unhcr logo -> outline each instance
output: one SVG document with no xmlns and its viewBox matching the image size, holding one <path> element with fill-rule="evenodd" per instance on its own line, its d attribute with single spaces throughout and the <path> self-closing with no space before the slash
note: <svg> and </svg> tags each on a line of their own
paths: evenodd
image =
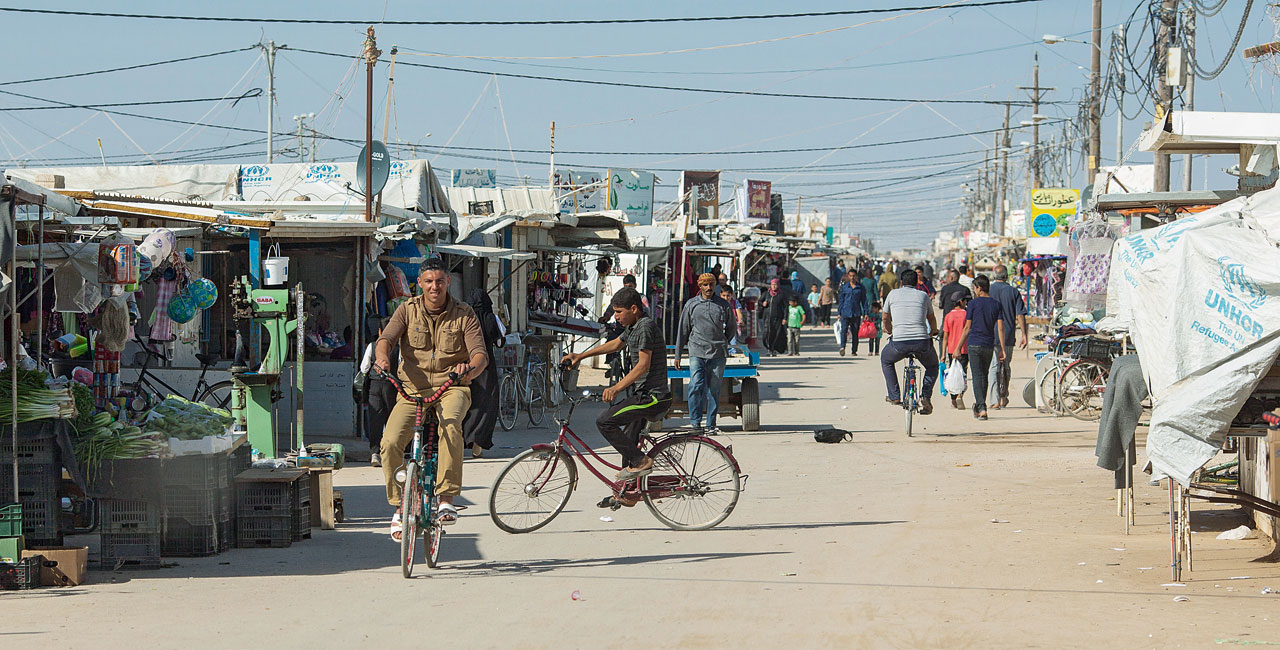
<svg viewBox="0 0 1280 650">
<path fill-rule="evenodd" d="M 1231 295 L 1250 309 L 1257 309 L 1265 303 L 1267 296 L 1266 290 L 1250 276 L 1246 272 L 1243 264 L 1234 261 L 1228 256 L 1222 256 L 1217 259 L 1220 270 L 1220 278 L 1223 284 L 1224 291 Z"/>
<path fill-rule="evenodd" d="M 402 177 L 410 173 L 410 168 L 409 164 L 403 161 L 394 161 L 390 163 L 389 177 L 396 178 Z"/>
<path fill-rule="evenodd" d="M 307 172 L 305 178 L 306 182 L 320 182 L 335 181 L 340 179 L 340 174 L 337 165 L 331 164 L 312 164 Z"/>
<path fill-rule="evenodd" d="M 270 167 L 266 165 L 255 165 L 241 168 L 240 179 L 242 186 L 250 187 L 266 185 L 270 183 L 272 179 L 270 172 Z"/>
</svg>

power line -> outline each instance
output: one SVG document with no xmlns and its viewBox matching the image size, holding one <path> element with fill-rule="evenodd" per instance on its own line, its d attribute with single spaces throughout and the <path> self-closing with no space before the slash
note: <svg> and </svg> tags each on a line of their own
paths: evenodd
<svg viewBox="0 0 1280 650">
<path fill-rule="evenodd" d="M 81 77 L 132 70 L 214 57 L 256 49 L 256 45 L 248 47 L 185 57 L 135 65 L 77 73 L 14 81 L 0 82 L 0 86 L 4 86 L 39 82 Z"/>
<path fill-rule="evenodd" d="M 984 100 L 900 98 L 788 93 L 672 86 L 596 80 L 579 79 L 487 71 L 439 65 L 398 61 L 399 66 L 416 67 L 488 76 L 591 85 L 712 94 L 728 95 L 871 102 L 998 105 L 1002 106 L 1007 103 L 1020 106 L 1029 106 L 1030 102 L 1022 101 Z M 292 47 L 292 51 L 346 59 L 350 59 L 351 55 Z M 1041 102 L 1041 105 L 1060 104 L 1066 102 Z"/>
<path fill-rule="evenodd" d="M 0 107 L 0 112 L 79 109 L 96 109 L 116 107 L 165 105 L 210 102 L 219 102 L 230 98 L 232 105 L 243 99 L 255 98 L 264 94 L 261 88 L 254 88 L 234 98 L 215 97 L 172 100 L 160 100 L 128 102 L 76 105 L 57 101 L 58 105 L 44 106 Z M 0 91 L 0 94 L 10 95 L 40 101 L 51 101 L 9 91 Z"/>
<path fill-rule="evenodd" d="M 721 16 L 600 19 L 448 21 L 315 19 L 305 18 L 262 18 L 172 15 L 0 7 L 0 11 L 16 13 L 109 18 L 119 18 L 207 22 L 340 25 L 364 25 L 373 24 L 411 26 L 524 26 L 547 25 L 581 25 L 710 22 L 840 16 L 892 13 L 941 9 L 980 7 L 1034 3 L 1043 0 L 989 0 L 975 3 L 954 2 L 945 4 L 904 7 L 792 13 Z"/>
</svg>

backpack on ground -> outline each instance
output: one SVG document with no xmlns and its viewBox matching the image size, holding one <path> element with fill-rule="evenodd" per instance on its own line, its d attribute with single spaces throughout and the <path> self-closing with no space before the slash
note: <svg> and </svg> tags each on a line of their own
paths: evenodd
<svg viewBox="0 0 1280 650">
<path fill-rule="evenodd" d="M 852 440 L 852 433 L 845 430 L 831 428 L 817 431 L 813 434 L 816 442 L 833 444 L 841 442 L 845 440 Z"/>
</svg>

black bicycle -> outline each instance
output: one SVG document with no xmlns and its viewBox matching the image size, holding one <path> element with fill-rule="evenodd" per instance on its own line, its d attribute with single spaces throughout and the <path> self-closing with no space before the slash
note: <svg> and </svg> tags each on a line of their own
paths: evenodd
<svg viewBox="0 0 1280 650">
<path fill-rule="evenodd" d="M 168 394 L 180 395 L 181 392 L 149 371 L 152 359 L 168 361 L 168 357 L 154 350 L 139 338 L 133 339 L 146 355 L 136 380 L 122 386 L 122 391 L 133 397 L 129 408 L 136 412 L 143 412 L 155 406 Z M 195 354 L 196 359 L 201 363 L 201 372 L 190 400 L 229 411 L 233 388 L 232 380 L 226 380 L 210 384 L 206 379 L 207 371 L 221 360 L 217 355 L 207 354 Z"/>
</svg>

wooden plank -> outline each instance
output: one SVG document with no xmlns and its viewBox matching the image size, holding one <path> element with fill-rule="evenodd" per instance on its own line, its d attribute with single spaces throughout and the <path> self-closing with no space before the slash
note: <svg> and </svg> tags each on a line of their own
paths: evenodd
<svg viewBox="0 0 1280 650">
<path fill-rule="evenodd" d="M 1280 41 L 1276 41 L 1247 48 L 1243 50 L 1242 54 L 1244 59 L 1256 59 L 1267 55 L 1280 53 Z"/>
<path fill-rule="evenodd" d="M 289 468 L 252 468 L 242 472 L 235 477 L 235 482 L 282 482 L 287 483 L 295 481 L 307 474 L 307 469 Z"/>
<path fill-rule="evenodd" d="M 310 484 L 312 501 L 311 516 L 311 526 L 325 530 L 334 530 L 336 521 L 332 477 L 332 470 L 327 468 L 310 468 Z"/>
</svg>

